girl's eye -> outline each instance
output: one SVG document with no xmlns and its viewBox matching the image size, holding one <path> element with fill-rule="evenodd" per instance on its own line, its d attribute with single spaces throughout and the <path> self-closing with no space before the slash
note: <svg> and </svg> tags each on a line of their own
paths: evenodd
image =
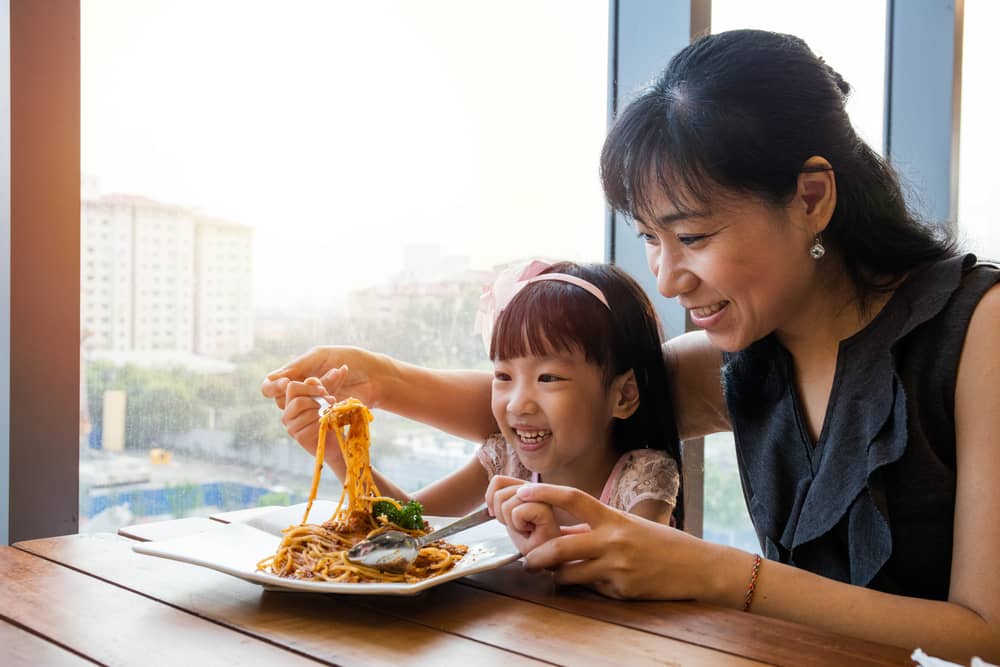
<svg viewBox="0 0 1000 667">
<path fill-rule="evenodd" d="M 538 378 L 539 382 L 556 382 L 561 380 L 562 378 L 558 376 L 551 374 L 542 374 Z"/>
<path fill-rule="evenodd" d="M 493 378 L 497 381 L 510 381 L 510 375 L 504 372 L 496 371 Z"/>
</svg>

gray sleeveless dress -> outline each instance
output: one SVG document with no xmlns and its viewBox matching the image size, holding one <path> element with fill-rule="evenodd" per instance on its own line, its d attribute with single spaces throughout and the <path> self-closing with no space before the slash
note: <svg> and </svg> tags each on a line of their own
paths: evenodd
<svg viewBox="0 0 1000 667">
<path fill-rule="evenodd" d="M 794 385 L 791 357 L 772 334 L 739 352 L 724 355 L 723 383 L 733 428 L 744 495 L 765 556 L 841 581 L 888 592 L 930 599 L 947 599 L 949 589 L 956 486 L 954 399 L 958 363 L 970 318 L 982 295 L 1000 279 L 1000 270 L 969 255 L 945 259 L 911 274 L 867 327 L 840 344 L 836 371 L 823 429 L 814 447 L 808 437 Z"/>
</svg>

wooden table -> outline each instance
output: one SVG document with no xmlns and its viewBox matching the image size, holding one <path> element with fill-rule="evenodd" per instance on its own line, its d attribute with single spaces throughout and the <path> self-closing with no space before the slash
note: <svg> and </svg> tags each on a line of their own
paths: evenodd
<svg viewBox="0 0 1000 667">
<path fill-rule="evenodd" d="M 908 650 L 846 638 L 796 624 L 690 602 L 624 602 L 607 599 L 582 588 L 555 587 L 548 575 L 525 574 L 518 563 L 441 585 L 414 597 L 345 596 L 263 590 L 260 586 L 209 569 L 132 552 L 135 539 L 158 539 L 197 531 L 212 523 L 206 518 L 147 524 L 114 534 L 84 534 L 34 540 L 0 548 L 0 566 L 7 575 L 0 593 L 0 665 L 56 665 L 109 664 L 136 665 L 382 665 L 599 665 L 792 665 L 797 666 L 912 665 Z"/>
</svg>

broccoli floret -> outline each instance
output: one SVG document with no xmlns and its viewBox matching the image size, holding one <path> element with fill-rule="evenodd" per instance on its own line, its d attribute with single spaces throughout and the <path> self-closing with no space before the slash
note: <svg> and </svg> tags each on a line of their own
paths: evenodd
<svg viewBox="0 0 1000 667">
<path fill-rule="evenodd" d="M 379 501 L 372 504 L 372 515 L 375 517 L 385 516 L 388 521 L 406 529 L 415 530 L 423 529 L 425 526 L 424 521 L 422 516 L 423 508 L 419 502 L 411 500 L 398 509 L 391 503 L 386 501 Z"/>
</svg>

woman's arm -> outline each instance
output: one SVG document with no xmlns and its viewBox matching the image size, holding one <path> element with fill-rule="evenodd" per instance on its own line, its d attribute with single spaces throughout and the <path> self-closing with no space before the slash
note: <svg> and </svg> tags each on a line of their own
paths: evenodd
<svg viewBox="0 0 1000 667">
<path fill-rule="evenodd" d="M 279 408 L 284 408 L 285 391 L 289 381 L 303 381 L 309 377 L 319 377 L 328 393 L 339 399 L 356 397 L 370 408 L 383 409 L 426 424 L 459 437 L 479 442 L 498 430 L 490 409 L 491 377 L 488 372 L 460 370 L 430 370 L 360 348 L 344 346 L 320 346 L 268 374 L 261 386 L 263 396 L 274 399 Z"/>
<path fill-rule="evenodd" d="M 589 526 L 587 531 L 551 538 L 527 553 L 524 564 L 529 570 L 556 569 L 556 581 L 565 584 L 586 584 L 611 597 L 645 599 L 693 599 L 742 610 L 745 592 L 752 573 L 753 555 L 730 547 L 706 542 L 677 530 L 608 508 L 578 489 L 541 484 L 521 486 L 516 492 L 523 507 L 547 505 L 564 510 Z M 910 648 L 919 647 L 932 654 L 967 662 L 973 654 L 995 662 L 1000 654 L 1000 642 L 996 616 L 996 564 L 978 580 L 982 591 L 971 592 L 962 600 L 934 601 L 892 595 L 828 579 L 801 569 L 771 561 L 763 561 L 750 611 L 819 627 L 845 635 Z M 995 519 L 986 516 L 982 523 Z"/>
<path fill-rule="evenodd" d="M 664 344 L 664 358 L 672 385 L 671 390 L 680 439 L 685 440 L 731 429 L 722 390 L 720 370 L 722 361 L 722 354 L 712 346 L 704 332 L 691 332 L 674 338 Z"/>
<path fill-rule="evenodd" d="M 789 566 L 766 560 L 761 567 L 752 612 L 805 623 L 847 635 L 912 648 L 919 647 L 932 654 L 967 662 L 973 654 L 995 662 L 1000 660 L 1000 486 L 1000 458 L 996 436 L 1000 431 L 1000 352 L 994 342 L 1000 323 L 1000 288 L 991 289 L 977 307 L 969 327 L 959 366 L 955 397 L 957 485 L 950 592 L 948 601 L 935 601 L 892 595 L 835 581 Z M 619 597 L 692 598 L 741 609 L 752 566 L 751 554 L 707 542 L 595 506 L 570 491 L 539 485 L 518 491 L 523 501 L 551 503 L 591 525 L 591 533 L 560 537 L 538 547 L 525 558 L 530 568 L 560 566 L 559 579 L 567 583 L 604 582 L 602 592 Z M 646 554 L 641 563 L 633 556 L 640 548 Z"/>
</svg>

